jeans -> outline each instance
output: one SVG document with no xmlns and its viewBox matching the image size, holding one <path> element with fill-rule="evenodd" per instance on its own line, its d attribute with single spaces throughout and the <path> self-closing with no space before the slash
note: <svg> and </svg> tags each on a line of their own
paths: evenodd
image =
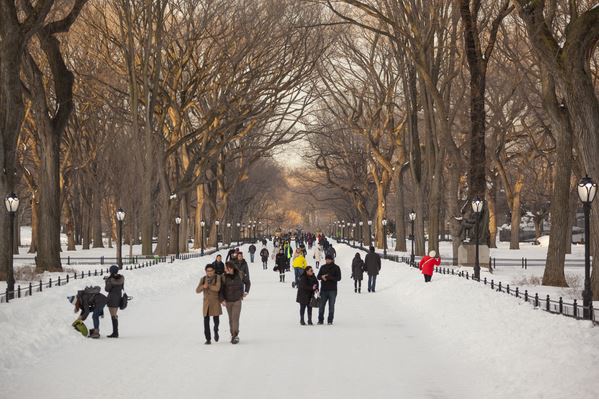
<svg viewBox="0 0 599 401">
<path fill-rule="evenodd" d="M 307 308 L 308 322 L 311 323 L 312 323 L 312 307 L 309 306 L 311 305 L 305 304 L 300 304 L 300 314 L 301 322 L 304 322 L 304 315 Z"/>
<path fill-rule="evenodd" d="M 250 259 L 251 263 L 254 263 L 254 255 L 255 255 L 254 253 L 250 253 Z"/>
<path fill-rule="evenodd" d="M 266 270 L 267 268 L 267 261 L 264 261 L 263 259 L 263 269 Z"/>
<path fill-rule="evenodd" d="M 99 317 L 102 316 L 103 316 L 103 308 L 96 308 L 95 310 L 94 308 L 92 315 L 93 325 L 95 330 L 99 330 Z"/>
<path fill-rule="evenodd" d="M 295 282 L 296 285 L 300 284 L 299 283 L 299 281 L 303 273 L 303 269 L 299 268 L 294 268 Z"/>
<path fill-rule="evenodd" d="M 326 304 L 328 301 L 329 307 L 327 322 L 332 324 L 334 317 L 335 303 L 337 294 L 337 290 L 330 290 L 328 291 L 321 291 L 320 294 L 321 298 L 319 310 L 318 322 L 323 323 L 324 321 L 324 312 Z"/>
<path fill-rule="evenodd" d="M 375 292 L 376 281 L 377 275 L 369 275 L 368 278 L 368 289 L 369 293 L 370 291 Z"/>
<path fill-rule="evenodd" d="M 430 282 L 432 278 L 432 275 L 428 275 L 424 274 L 425 282 Z"/>
<path fill-rule="evenodd" d="M 206 340 L 211 340 L 210 321 L 210 316 L 205 316 L 204 319 L 204 328 L 205 336 Z M 214 332 L 217 333 L 219 328 L 219 324 L 220 320 L 218 315 L 213 317 L 214 327 Z"/>
</svg>

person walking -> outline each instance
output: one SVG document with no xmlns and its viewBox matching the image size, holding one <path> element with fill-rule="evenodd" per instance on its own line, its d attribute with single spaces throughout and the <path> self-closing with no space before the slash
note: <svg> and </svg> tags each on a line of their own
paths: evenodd
<svg viewBox="0 0 599 401">
<path fill-rule="evenodd" d="M 224 274 L 224 262 L 222 261 L 222 257 L 219 253 L 216 257 L 216 259 L 212 264 L 217 275 L 221 275 Z"/>
<path fill-rule="evenodd" d="M 330 255 L 325 256 L 325 264 L 320 269 L 316 279 L 321 280 L 320 292 L 321 298 L 318 319 L 318 324 L 321 325 L 324 323 L 324 312 L 327 302 L 329 306 L 327 324 L 333 325 L 336 298 L 337 296 L 337 282 L 341 280 L 341 270 L 334 262 L 334 258 Z"/>
<path fill-rule="evenodd" d="M 239 248 L 234 248 L 236 249 L 230 249 L 227 254 L 226 260 L 224 261 L 235 261 L 236 259 L 236 255 L 239 251 Z"/>
<path fill-rule="evenodd" d="M 240 271 L 246 276 L 249 278 L 250 276 L 248 264 L 244 258 L 243 254 L 240 250 L 237 254 L 237 259 L 235 260 L 235 264 Z"/>
<path fill-rule="evenodd" d="M 108 299 L 104 294 L 101 294 L 101 286 L 89 286 L 82 290 L 78 291 L 75 296 L 68 297 L 68 299 L 75 307 L 75 313 L 81 312 L 77 320 L 73 324 L 74 328 L 79 322 L 84 322 L 91 312 L 92 315 L 93 327 L 89 332 L 89 337 L 96 339 L 100 338 L 100 327 L 99 318 L 103 316 L 104 308 L 107 305 Z"/>
<path fill-rule="evenodd" d="M 365 267 L 364 261 L 361 258 L 360 253 L 356 253 L 354 258 L 352 262 L 352 276 L 350 277 L 354 279 L 354 293 L 361 293 L 361 283 L 363 279 L 363 274 Z"/>
<path fill-rule="evenodd" d="M 291 286 L 294 288 L 298 285 L 300 277 L 302 276 L 307 265 L 306 260 L 302 251 L 298 248 L 296 248 L 295 254 L 293 258 L 292 265 L 294 269 L 294 281 Z"/>
<path fill-rule="evenodd" d="M 269 256 L 269 252 L 265 245 L 261 251 L 260 250 L 260 255 L 263 265 L 263 270 L 267 270 L 268 267 L 267 266 Z"/>
<path fill-rule="evenodd" d="M 437 257 L 435 250 L 431 250 L 428 255 L 422 258 L 419 263 L 419 267 L 424 277 L 426 283 L 431 281 L 435 266 L 439 266 L 441 263 L 440 257 Z"/>
<path fill-rule="evenodd" d="M 287 259 L 286 266 L 287 271 L 291 270 L 290 269 L 291 264 L 291 260 L 293 256 L 293 249 L 289 243 L 286 240 L 283 246 L 284 253 Z"/>
<path fill-rule="evenodd" d="M 252 243 L 249 247 L 250 261 L 252 263 L 254 263 L 254 256 L 256 252 L 257 249 L 255 245 L 253 244 Z"/>
<path fill-rule="evenodd" d="M 231 336 L 231 343 L 236 345 L 239 341 L 239 326 L 242 304 L 242 300 L 248 295 L 251 285 L 249 277 L 237 268 L 237 266 L 230 262 L 225 263 L 225 273 L 222 277 L 221 296 L 222 304 L 226 307 L 228 316 Z"/>
<path fill-rule="evenodd" d="M 110 276 L 105 278 L 105 291 L 108 293 L 107 298 L 107 304 L 111 318 L 112 326 L 112 334 L 108 335 L 109 338 L 118 338 L 119 336 L 118 312 L 123 294 L 125 278 L 119 272 L 119 268 L 117 265 L 113 265 L 109 268 Z"/>
<path fill-rule="evenodd" d="M 209 264 L 205 268 L 206 275 L 202 277 L 196 289 L 197 294 L 203 293 L 203 306 L 204 328 L 204 332 L 206 340 L 205 344 L 207 345 L 211 344 L 210 316 L 213 316 L 214 332 L 214 339 L 217 343 L 219 340 L 219 331 L 220 315 L 222 315 L 222 310 L 219 298 L 219 293 L 221 288 L 222 282 L 221 276 L 216 273 L 216 270 L 213 265 Z"/>
<path fill-rule="evenodd" d="M 369 251 L 365 258 L 364 264 L 368 275 L 368 292 L 375 292 L 376 286 L 376 280 L 379 273 L 381 269 L 381 259 L 379 255 L 375 251 L 374 246 L 370 246 Z"/>
<path fill-rule="evenodd" d="M 328 246 L 329 247 L 325 248 L 325 256 L 329 256 L 333 258 L 333 261 L 336 257 L 336 251 L 332 244 L 328 244 Z"/>
<path fill-rule="evenodd" d="M 310 266 L 306 266 L 305 273 L 301 277 L 298 284 L 296 302 L 300 304 L 300 325 L 307 325 L 303 317 L 307 308 L 308 325 L 313 325 L 312 318 L 312 308 L 310 305 L 311 300 L 318 291 L 318 281 L 314 274 L 313 268 Z"/>
<path fill-rule="evenodd" d="M 279 273 L 280 282 L 284 283 L 285 281 L 286 267 L 287 259 L 284 253 L 282 248 L 279 248 L 279 250 L 276 256 L 275 263 L 275 268 Z"/>
<path fill-rule="evenodd" d="M 315 266 L 318 270 L 323 256 L 323 250 L 321 245 L 320 244 L 316 246 L 313 257 L 315 262 Z"/>
</svg>

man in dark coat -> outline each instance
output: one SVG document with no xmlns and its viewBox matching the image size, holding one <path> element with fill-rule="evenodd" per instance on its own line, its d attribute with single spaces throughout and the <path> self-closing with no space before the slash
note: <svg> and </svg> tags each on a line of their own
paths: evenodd
<svg viewBox="0 0 599 401">
<path fill-rule="evenodd" d="M 267 248 L 265 247 L 261 250 L 260 254 L 261 260 L 263 264 L 263 269 L 265 270 L 267 269 L 267 265 L 269 254 L 269 252 Z"/>
<path fill-rule="evenodd" d="M 321 296 L 321 300 L 319 309 L 318 324 L 320 325 L 324 323 L 324 311 L 327 301 L 329 305 L 329 310 L 327 322 L 330 326 L 333 324 L 335 304 L 337 293 L 337 282 L 341 280 L 341 270 L 334 262 L 334 258 L 330 255 L 325 256 L 325 264 L 320 269 L 317 277 L 321 282 L 321 288 L 320 292 Z"/>
<path fill-rule="evenodd" d="M 253 244 L 252 243 L 249 247 L 250 259 L 251 263 L 254 263 L 254 256 L 256 252 L 257 249 L 255 245 Z"/>
<path fill-rule="evenodd" d="M 248 264 L 247 263 L 243 256 L 243 254 L 241 251 L 237 253 L 237 258 L 234 262 L 236 266 L 248 279 L 248 281 L 250 277 Z"/>
<path fill-rule="evenodd" d="M 216 275 L 220 275 L 224 274 L 224 264 L 222 261 L 222 257 L 220 254 L 216 256 L 216 259 L 212 264 L 215 270 Z"/>
<path fill-rule="evenodd" d="M 220 297 L 227 310 L 229 321 L 231 336 L 231 343 L 236 345 L 239 341 L 239 325 L 242 302 L 249 292 L 251 284 L 248 276 L 238 270 L 236 266 L 231 262 L 227 262 L 225 266 L 225 273 L 222 277 L 222 283 L 220 293 Z"/>
<path fill-rule="evenodd" d="M 376 280 L 381 268 L 381 259 L 379 255 L 375 253 L 375 249 L 374 246 L 370 246 L 370 252 L 366 255 L 364 263 L 365 263 L 366 271 L 368 275 L 368 292 L 375 292 Z"/>
</svg>

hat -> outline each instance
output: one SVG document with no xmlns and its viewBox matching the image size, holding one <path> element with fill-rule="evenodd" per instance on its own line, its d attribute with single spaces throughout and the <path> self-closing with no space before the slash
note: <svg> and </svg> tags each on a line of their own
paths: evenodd
<svg viewBox="0 0 599 401">
<path fill-rule="evenodd" d="M 67 296 L 67 300 L 70 301 L 68 302 L 74 305 L 76 304 L 76 296 Z"/>
<path fill-rule="evenodd" d="M 429 256 L 432 258 L 434 258 L 436 255 L 436 251 L 434 250 L 432 250 L 429 252 Z"/>
<path fill-rule="evenodd" d="M 119 267 L 117 265 L 114 265 L 110 266 L 109 270 L 110 274 L 117 274 L 119 270 Z"/>
</svg>

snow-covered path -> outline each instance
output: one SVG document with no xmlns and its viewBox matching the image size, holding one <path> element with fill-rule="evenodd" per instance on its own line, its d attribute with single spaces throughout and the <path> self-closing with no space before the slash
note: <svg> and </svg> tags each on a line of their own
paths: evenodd
<svg viewBox="0 0 599 401">
<path fill-rule="evenodd" d="M 230 345 L 227 315 L 221 316 L 221 342 L 204 345 L 201 311 L 202 297 L 193 292 L 209 258 L 194 259 L 127 273 L 126 292 L 135 297 L 127 310 L 120 312 L 121 339 L 86 340 L 69 327 L 74 317 L 64 297 L 78 289 L 72 284 L 0 307 L 0 397 L 166 397 L 235 398 L 368 397 L 428 398 L 449 397 L 598 397 L 599 389 L 593 385 L 599 378 L 594 367 L 599 361 L 599 332 L 588 324 L 534 310 L 512 299 L 449 276 L 436 275 L 428 286 L 423 283 L 421 276 L 404 265 L 385 261 L 375 294 L 369 294 L 363 281 L 363 294 L 354 294 L 349 268 L 355 250 L 338 244 L 338 260 L 342 272 L 334 326 L 300 326 L 290 272 L 282 285 L 270 262 L 265 272 L 258 261 L 251 266 L 252 291 L 242 306 L 240 344 Z M 110 333 L 109 318 L 101 320 L 102 335 Z"/>
</svg>

